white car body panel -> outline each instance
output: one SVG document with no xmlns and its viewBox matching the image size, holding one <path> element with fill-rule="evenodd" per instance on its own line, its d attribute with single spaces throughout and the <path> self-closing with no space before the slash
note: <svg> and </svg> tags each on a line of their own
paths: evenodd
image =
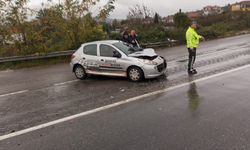
<svg viewBox="0 0 250 150">
<path fill-rule="evenodd" d="M 142 51 L 138 51 L 131 54 L 127 55 L 121 50 L 114 46 L 113 44 L 121 41 L 110 40 L 108 41 L 99 41 L 88 43 L 82 44 L 80 48 L 74 53 L 74 57 L 71 61 L 70 66 L 71 64 L 71 69 L 73 70 L 75 65 L 79 65 L 83 66 L 86 71 L 87 74 L 102 75 L 112 76 L 127 77 L 127 71 L 130 66 L 136 66 L 142 69 L 144 76 L 146 79 L 153 78 L 157 77 L 165 73 L 166 69 L 166 62 L 163 57 L 158 56 L 155 52 L 154 49 L 148 48 L 150 49 L 145 49 Z M 113 57 L 108 57 L 100 56 L 100 46 L 101 44 L 106 46 L 110 46 L 111 47 L 121 54 L 121 58 Z M 84 54 L 83 49 L 86 46 L 91 45 L 96 43 L 97 47 L 97 56 L 88 55 Z M 140 57 L 143 57 L 152 58 L 155 65 L 149 64 L 151 65 L 147 64 L 144 63 L 142 58 Z"/>
</svg>

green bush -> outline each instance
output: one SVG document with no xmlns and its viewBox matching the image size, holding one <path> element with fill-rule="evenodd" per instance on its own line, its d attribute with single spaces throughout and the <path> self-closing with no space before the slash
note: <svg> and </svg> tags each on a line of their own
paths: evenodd
<svg viewBox="0 0 250 150">
<path fill-rule="evenodd" d="M 14 45 L 2 45 L 0 48 L 0 57 L 14 56 L 19 54 L 17 52 L 15 49 Z"/>
<path fill-rule="evenodd" d="M 119 33 L 110 33 L 109 35 L 109 39 L 116 40 L 121 40 L 121 34 Z"/>
<path fill-rule="evenodd" d="M 166 41 L 167 38 L 167 34 L 163 26 L 156 26 L 158 27 L 147 29 L 149 30 L 140 31 L 139 38 L 140 42 L 144 43 L 148 43 L 159 42 Z"/>
<path fill-rule="evenodd" d="M 169 29 L 168 34 L 170 39 L 173 39 L 178 41 L 178 44 L 182 44 L 186 43 L 185 35 L 186 31 L 186 29 L 179 28 L 175 28 L 170 30 Z"/>
<path fill-rule="evenodd" d="M 208 27 L 204 27 L 199 30 L 199 33 L 207 39 L 214 39 L 219 37 L 220 35 L 220 33 L 216 30 L 215 30 L 210 26 Z"/>
</svg>

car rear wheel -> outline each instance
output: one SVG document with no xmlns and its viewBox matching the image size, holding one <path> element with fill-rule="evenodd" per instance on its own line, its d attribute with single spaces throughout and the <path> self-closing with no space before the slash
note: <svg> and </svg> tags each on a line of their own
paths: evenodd
<svg viewBox="0 0 250 150">
<path fill-rule="evenodd" d="M 80 65 L 76 65 L 78 66 L 75 66 L 74 71 L 76 78 L 83 80 L 86 79 L 87 75 L 84 68 Z"/>
<path fill-rule="evenodd" d="M 129 67 L 128 73 L 128 77 L 131 81 L 136 82 L 141 81 L 143 78 L 144 77 L 143 72 L 139 67 L 131 67 L 130 69 Z"/>
</svg>

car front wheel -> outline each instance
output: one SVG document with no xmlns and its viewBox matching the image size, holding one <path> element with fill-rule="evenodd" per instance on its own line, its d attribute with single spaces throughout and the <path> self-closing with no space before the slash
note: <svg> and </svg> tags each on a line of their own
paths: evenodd
<svg viewBox="0 0 250 150">
<path fill-rule="evenodd" d="M 131 81 L 136 82 L 141 81 L 143 78 L 144 77 L 143 72 L 139 67 L 131 67 L 128 71 L 128 77 Z"/>
<path fill-rule="evenodd" d="M 87 75 L 84 68 L 80 65 L 77 65 L 74 69 L 74 71 L 76 78 L 83 80 L 86 79 Z"/>
</svg>

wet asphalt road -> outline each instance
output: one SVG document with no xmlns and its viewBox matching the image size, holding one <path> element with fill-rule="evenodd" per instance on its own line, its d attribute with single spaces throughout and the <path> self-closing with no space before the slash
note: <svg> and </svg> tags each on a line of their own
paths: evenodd
<svg viewBox="0 0 250 150">
<path fill-rule="evenodd" d="M 248 68 L 228 74 L 198 82 L 194 82 L 182 87 L 167 92 L 162 94 L 148 97 L 141 100 L 110 109 L 76 119 L 36 131 L 9 139 L 0 142 L 0 150 L 54 150 L 104 150 L 131 150 L 135 149 L 152 150 L 158 149 L 185 150 L 248 150 L 250 147 L 249 138 L 250 140 L 250 121 L 249 117 L 250 113 L 250 95 L 249 90 L 250 80 L 249 76 L 250 72 L 250 65 Z M 192 76 L 189 81 L 193 81 Z"/>
<path fill-rule="evenodd" d="M 39 67 L 27 69 L 2 71 L 0 75 L 0 135 L 4 135 L 64 117 L 113 103 L 129 98 L 157 90 L 164 89 L 190 80 L 186 73 L 186 65 L 187 49 L 183 46 L 166 49 L 159 49 L 158 53 L 167 58 L 169 65 L 169 78 L 160 77 L 156 79 L 144 81 L 140 83 L 131 83 L 126 79 L 120 78 L 98 77 L 92 77 L 84 81 L 77 81 L 70 71 L 68 64 L 63 64 L 46 67 Z M 200 73 L 192 78 L 197 79 L 230 69 L 245 65 L 250 63 L 250 34 L 202 43 L 199 49 L 196 67 Z M 90 121 L 80 129 L 84 131 L 93 131 L 95 127 Z M 68 128 L 74 132 L 79 132 L 78 128 Z M 50 130 L 45 129 L 41 136 L 46 135 Z M 144 105 L 153 98 L 151 98 L 138 105 Z M 93 137 L 97 133 L 93 132 L 89 135 L 94 135 L 89 140 L 100 137 Z M 19 91 L 24 93 L 10 95 L 11 93 Z M 177 105 L 179 101 L 172 101 L 171 105 Z M 88 129 L 88 126 L 93 126 L 92 130 Z M 69 145 L 65 144 L 66 147 L 72 145 L 69 140 Z M 91 120 L 97 122 L 96 118 L 95 117 Z M 7 145 L 8 149 L 13 148 L 9 145 Z M 130 149 L 125 147 L 121 147 L 121 149 Z M 134 103 L 128 107 L 134 107 Z M 120 149 L 114 146 L 112 149 Z M 69 139 L 76 135 L 72 134 Z M 96 146 L 101 146 L 97 142 Z M 24 141 L 30 138 L 28 136 Z M 0 149 L 2 144 L 0 140 Z M 75 144 L 80 141 L 76 140 Z M 96 128 L 95 130 L 101 130 Z M 203 136 L 199 138 L 205 138 Z M 103 121 L 108 121 L 104 119 Z M 80 126 L 79 124 L 75 126 Z M 171 139 L 166 139 L 170 141 Z"/>
</svg>

